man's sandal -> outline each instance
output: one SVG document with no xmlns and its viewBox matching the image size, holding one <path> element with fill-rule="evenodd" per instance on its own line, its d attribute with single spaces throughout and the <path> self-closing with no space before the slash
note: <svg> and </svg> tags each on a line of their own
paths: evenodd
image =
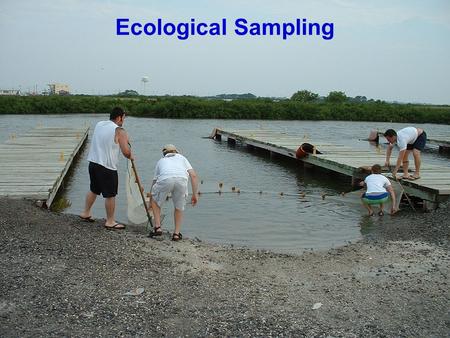
<svg viewBox="0 0 450 338">
<path fill-rule="evenodd" d="M 160 226 L 156 227 L 155 226 L 154 230 L 153 230 L 149 233 L 149 237 L 152 238 L 158 236 L 162 236 L 163 232 Z"/>
<path fill-rule="evenodd" d="M 172 241 L 177 241 L 182 240 L 182 234 L 180 233 L 173 233 L 172 237 Z"/>
<path fill-rule="evenodd" d="M 118 223 L 116 223 L 111 226 L 107 226 L 105 223 L 104 228 L 105 228 L 109 230 L 123 230 L 125 229 L 125 225 Z"/>
</svg>

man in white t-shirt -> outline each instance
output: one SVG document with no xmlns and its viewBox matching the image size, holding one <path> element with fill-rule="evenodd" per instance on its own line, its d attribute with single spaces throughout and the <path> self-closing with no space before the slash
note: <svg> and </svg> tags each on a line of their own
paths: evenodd
<svg viewBox="0 0 450 338">
<path fill-rule="evenodd" d="M 94 221 L 91 215 L 91 209 L 98 195 L 102 194 L 105 200 L 106 220 L 104 227 L 111 230 L 121 230 L 126 226 L 115 221 L 115 197 L 118 191 L 118 178 L 117 167 L 120 151 L 127 159 L 134 159 L 131 152 L 128 135 L 122 127 L 125 117 L 125 111 L 120 107 L 115 107 L 110 114 L 110 119 L 106 121 L 101 121 L 96 124 L 92 138 L 87 160 L 89 161 L 90 189 L 86 196 L 85 207 L 80 216 L 84 221 L 92 222 Z"/>
<path fill-rule="evenodd" d="M 381 166 L 378 164 L 374 164 L 371 168 L 372 174 L 366 177 L 364 181 L 360 184 L 366 187 L 366 192 L 361 196 L 363 205 L 366 207 L 369 213 L 369 216 L 373 216 L 374 212 L 372 208 L 373 205 L 379 205 L 380 209 L 378 213 L 379 216 L 384 216 L 383 205 L 387 201 L 390 194 L 392 205 L 391 210 L 391 214 L 393 214 L 397 211 L 395 207 L 396 203 L 396 196 L 389 179 L 382 175 L 381 174 Z"/>
<path fill-rule="evenodd" d="M 425 131 L 420 128 L 410 127 L 406 127 L 397 132 L 393 129 L 389 129 L 383 134 L 389 143 L 386 154 L 386 160 L 385 165 L 390 166 L 390 158 L 395 142 L 399 148 L 399 152 L 396 164 L 394 170 L 391 171 L 395 178 L 401 165 L 404 173 L 401 179 L 415 180 L 420 178 L 421 154 L 425 146 L 427 138 Z M 413 175 L 409 175 L 408 171 L 409 163 L 408 159 L 411 152 L 413 153 L 415 167 L 415 171 Z"/>
<path fill-rule="evenodd" d="M 191 165 L 187 159 L 179 153 L 174 145 L 169 144 L 164 146 L 162 150 L 163 154 L 163 158 L 158 161 L 155 168 L 154 177 L 151 189 L 151 194 L 150 201 L 154 216 L 155 222 L 153 231 L 150 233 L 150 237 L 158 236 L 162 236 L 161 221 L 161 208 L 170 192 L 174 206 L 174 217 L 175 229 L 172 236 L 172 241 L 177 241 L 182 239 L 182 235 L 180 231 L 183 216 L 183 212 L 186 202 L 186 198 L 188 194 L 188 181 L 190 176 L 191 181 L 192 191 L 191 203 L 194 207 L 198 200 L 198 181 L 197 176 Z"/>
</svg>

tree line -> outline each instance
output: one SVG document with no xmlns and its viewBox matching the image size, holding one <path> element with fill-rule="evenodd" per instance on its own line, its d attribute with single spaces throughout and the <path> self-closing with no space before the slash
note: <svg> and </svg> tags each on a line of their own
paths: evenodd
<svg viewBox="0 0 450 338">
<path fill-rule="evenodd" d="M 142 96 L 88 96 L 82 95 L 60 96 L 0 96 L 0 114 L 86 114 L 90 113 L 109 114 L 114 106 L 120 105 L 132 116 L 143 117 L 170 118 L 235 119 L 301 120 L 336 120 L 359 121 L 382 121 L 397 122 L 450 124 L 450 106 L 387 103 L 379 100 L 368 100 L 364 97 L 349 98 L 342 92 L 331 92 L 326 98 L 321 98 L 316 94 L 305 91 L 299 91 L 289 99 L 257 98 L 242 98 L 229 100 L 188 96 L 158 96 L 154 97 Z"/>
</svg>

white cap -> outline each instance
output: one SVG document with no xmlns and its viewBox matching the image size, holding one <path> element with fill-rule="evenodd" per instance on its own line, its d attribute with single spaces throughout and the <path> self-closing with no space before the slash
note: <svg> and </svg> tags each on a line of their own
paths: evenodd
<svg viewBox="0 0 450 338">
<path fill-rule="evenodd" d="M 174 152 L 178 153 L 178 151 L 176 147 L 174 146 L 176 145 L 170 144 L 166 144 L 163 148 L 163 150 L 162 148 L 163 153 Z"/>
</svg>

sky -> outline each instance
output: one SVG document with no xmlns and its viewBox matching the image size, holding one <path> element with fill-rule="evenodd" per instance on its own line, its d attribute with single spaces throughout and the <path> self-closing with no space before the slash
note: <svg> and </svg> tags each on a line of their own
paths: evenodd
<svg viewBox="0 0 450 338">
<path fill-rule="evenodd" d="M 325 97 L 330 91 L 342 91 L 352 97 L 359 95 L 380 100 L 419 103 L 450 104 L 450 0 L 419 1 L 415 0 L 331 0 L 315 1 L 293 0 L 138 0 L 134 1 L 112 0 L 0 0 L 0 89 L 45 90 L 50 82 L 69 84 L 72 94 L 113 94 L 130 89 L 146 95 L 186 95 L 207 96 L 225 93 L 252 93 L 258 96 L 277 97 L 289 97 L 297 91 L 306 89 Z M 159 18 L 168 23 L 190 22 L 192 17 L 197 22 L 212 23 L 227 19 L 227 36 L 192 36 L 182 41 L 173 36 L 119 36 L 116 32 L 117 18 L 129 18 L 130 22 L 153 23 Z M 285 40 L 278 36 L 240 36 L 234 33 L 234 22 L 238 17 L 257 23 L 271 22 L 282 23 L 306 18 L 308 22 L 334 23 L 334 37 L 327 41 L 320 36 L 292 36 Z M 142 77 L 148 77 L 148 83 L 142 83 Z"/>
</svg>

